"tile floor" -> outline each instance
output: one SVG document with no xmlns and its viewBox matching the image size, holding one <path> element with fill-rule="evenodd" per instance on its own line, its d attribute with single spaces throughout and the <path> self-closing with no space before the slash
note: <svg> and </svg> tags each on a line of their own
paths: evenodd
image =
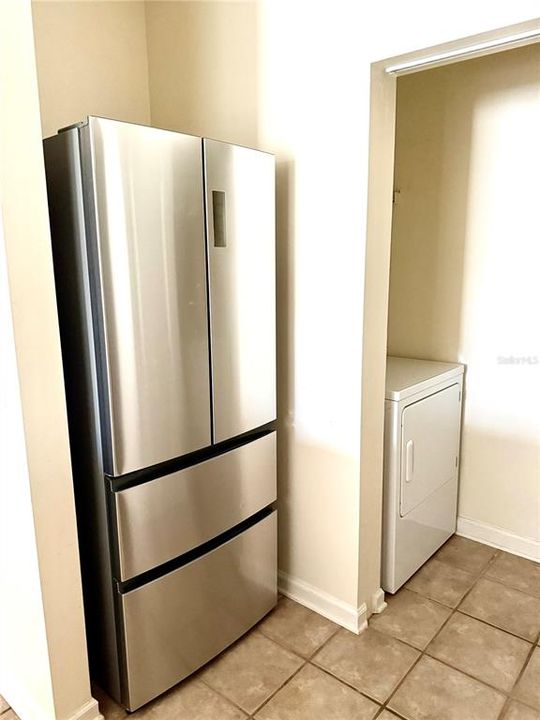
<svg viewBox="0 0 540 720">
<path fill-rule="evenodd" d="M 252 631 L 197 674 L 132 715 L 135 720 L 241 720 L 250 717 L 259 720 L 413 720 L 540 720 L 540 565 L 468 540 L 455 536 L 394 596 L 389 596 L 387 610 L 371 618 L 368 629 L 358 637 L 289 599 L 281 598 L 276 609 Z M 129 715 L 96 687 L 95 692 L 106 720 L 122 720 Z M 0 720 L 16 720 L 14 713 L 0 703 Z"/>
</svg>

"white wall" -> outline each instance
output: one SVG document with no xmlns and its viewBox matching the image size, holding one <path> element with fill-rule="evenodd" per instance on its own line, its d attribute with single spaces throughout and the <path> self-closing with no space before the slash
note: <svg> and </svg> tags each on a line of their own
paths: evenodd
<svg viewBox="0 0 540 720">
<path fill-rule="evenodd" d="M 47 208 L 30 3 L 21 1 L 0 3 L 0 205 L 3 233 L 0 265 L 2 426 L 1 523 L 2 558 L 0 603 L 1 635 L 0 691 L 23 720 L 66 720 L 78 717 L 91 720 L 98 717 L 97 706 L 90 696 L 72 483 Z"/>
<path fill-rule="evenodd" d="M 141 0 L 114 1 L 94 0 L 79 2 L 38 0 L 32 4 L 43 138 L 54 135 L 58 129 L 82 120 L 91 114 L 144 124 L 150 123 L 150 109 L 146 44 L 145 5 Z"/>
<path fill-rule="evenodd" d="M 0 655 L 0 688 L 20 712 L 37 717 L 54 717 L 54 703 L 50 675 L 47 641 L 29 482 L 21 404 L 15 352 L 3 232 L 0 226 L 0 347 L 0 376 L 2 380 L 0 391 L 0 451 L 2 459 L 1 505 L 4 510 L 0 527 L 0 576 L 2 580 L 2 592 L 0 596 L 0 632 L 2 651 Z M 24 622 L 14 621 L 14 618 L 24 618 Z"/>
<path fill-rule="evenodd" d="M 288 426 L 287 439 L 291 454 L 287 474 L 280 479 L 288 500 L 287 515 L 290 537 L 286 569 L 293 575 L 350 604 L 369 603 L 378 586 L 377 556 L 381 540 L 374 519 L 380 517 L 381 454 L 373 454 L 360 473 L 360 462 L 382 430 L 381 417 L 370 407 L 360 416 L 360 395 L 382 379 L 370 370 L 362 378 L 362 348 L 372 336 L 363 336 L 363 309 L 369 117 L 370 62 L 520 20 L 538 11 L 533 3 L 491 4 L 489 12 L 462 2 L 442 6 L 419 2 L 363 7 L 344 2 L 323 5 L 279 2 L 265 2 L 261 20 L 261 74 L 260 139 L 293 169 L 285 218 L 286 236 L 279 241 L 290 246 L 291 262 L 286 313 L 294 340 L 289 347 L 290 383 L 293 389 L 282 415 Z M 366 505 L 360 502 L 360 485 L 376 488 Z M 371 554 L 371 566 L 357 578 L 357 567 Z"/>
<path fill-rule="evenodd" d="M 540 349 L 538 326 L 540 291 L 537 275 L 540 262 L 538 199 L 540 156 L 540 48 L 539 44 L 399 79 L 395 185 L 400 193 L 394 212 L 389 319 L 389 350 L 392 354 L 464 362 L 467 368 L 462 450 L 459 512 L 471 532 L 471 521 L 503 530 L 522 539 L 521 550 L 531 555 L 540 548 Z M 515 359 L 516 363 L 504 363 L 504 358 Z"/>
</svg>

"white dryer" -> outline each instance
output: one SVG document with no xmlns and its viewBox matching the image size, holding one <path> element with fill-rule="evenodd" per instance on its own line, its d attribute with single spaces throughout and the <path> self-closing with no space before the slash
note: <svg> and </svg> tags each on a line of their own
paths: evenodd
<svg viewBox="0 0 540 720">
<path fill-rule="evenodd" d="M 428 361 L 388 356 L 386 375 L 384 489 L 382 586 L 388 593 L 395 593 L 411 576 L 456 530 L 462 392 L 464 367 L 460 364 Z"/>
</svg>

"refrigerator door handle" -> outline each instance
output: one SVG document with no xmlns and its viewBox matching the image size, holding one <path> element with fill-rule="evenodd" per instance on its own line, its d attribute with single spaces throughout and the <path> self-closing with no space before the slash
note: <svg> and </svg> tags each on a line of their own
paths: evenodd
<svg viewBox="0 0 540 720">
<path fill-rule="evenodd" d="M 212 193 L 213 230 L 214 238 L 214 247 L 227 247 L 227 230 L 226 201 L 225 192 L 221 191 L 213 190 Z"/>
</svg>

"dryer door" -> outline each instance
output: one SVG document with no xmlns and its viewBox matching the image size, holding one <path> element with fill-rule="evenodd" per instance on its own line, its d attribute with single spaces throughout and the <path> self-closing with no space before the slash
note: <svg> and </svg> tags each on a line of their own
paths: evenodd
<svg viewBox="0 0 540 720">
<path fill-rule="evenodd" d="M 400 515 L 404 516 L 425 500 L 431 493 L 456 476 L 459 445 L 459 435 L 461 408 L 460 387 L 458 383 L 405 407 L 402 413 L 401 424 L 401 492 Z"/>
</svg>

